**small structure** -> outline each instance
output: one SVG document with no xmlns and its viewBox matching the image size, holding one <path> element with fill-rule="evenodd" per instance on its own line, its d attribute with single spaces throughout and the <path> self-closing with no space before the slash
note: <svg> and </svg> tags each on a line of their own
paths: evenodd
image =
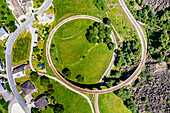
<svg viewBox="0 0 170 113">
<path fill-rule="evenodd" d="M 6 90 L 3 94 L 2 92 L 2 95 L 5 101 L 7 102 L 13 99 L 13 94 Z"/>
<path fill-rule="evenodd" d="M 38 24 L 40 24 L 44 25 L 48 23 L 49 24 L 54 21 L 54 16 L 55 18 L 54 14 L 51 13 L 47 15 L 48 14 L 44 13 L 42 14 L 37 16 L 38 20 L 37 21 Z"/>
<path fill-rule="evenodd" d="M 24 71 L 25 64 L 23 64 L 14 68 L 12 74 L 13 72 L 13 77 L 14 79 L 19 78 L 26 76 L 25 69 Z"/>
<path fill-rule="evenodd" d="M 0 71 L 4 71 L 4 69 L 2 61 L 0 61 Z"/>
<path fill-rule="evenodd" d="M 30 65 L 28 64 L 26 64 L 24 69 L 26 70 L 30 70 Z"/>
<path fill-rule="evenodd" d="M 21 91 L 22 91 L 25 96 L 27 95 L 31 95 L 36 89 L 34 85 L 32 84 L 30 80 L 27 81 L 23 84 L 20 86 Z"/>
<path fill-rule="evenodd" d="M 7 89 L 6 88 L 4 84 L 4 82 L 3 84 L 0 80 L 0 94 L 4 93 Z"/>
<path fill-rule="evenodd" d="M 6 1 L 8 4 L 9 9 L 12 10 L 13 13 L 16 19 L 21 20 L 26 19 L 28 15 L 29 16 L 30 16 L 32 12 L 33 6 L 33 0 L 6 0 Z"/>
<path fill-rule="evenodd" d="M 0 40 L 2 40 L 2 41 L 8 37 L 9 35 L 7 30 L 5 29 L 7 28 L 1 27 L 0 28 Z"/>
<path fill-rule="evenodd" d="M 40 65 L 43 70 L 45 68 L 45 64 L 43 63 L 41 63 L 36 66 L 40 67 Z"/>
<path fill-rule="evenodd" d="M 46 106 L 50 103 L 49 102 L 46 98 L 47 97 L 43 96 L 41 97 L 36 101 L 35 102 L 35 106 L 40 110 L 41 110 Z"/>
<path fill-rule="evenodd" d="M 11 100 L 12 98 L 13 100 L 13 94 L 8 91 L 6 87 L 4 82 L 5 82 L 2 78 L 0 81 L 0 93 L 3 97 L 6 102 Z"/>
</svg>

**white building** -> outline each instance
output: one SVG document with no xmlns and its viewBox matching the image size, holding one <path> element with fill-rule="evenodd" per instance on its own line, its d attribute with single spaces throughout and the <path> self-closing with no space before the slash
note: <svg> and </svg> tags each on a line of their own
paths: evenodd
<svg viewBox="0 0 170 113">
<path fill-rule="evenodd" d="M 2 40 L 2 41 L 8 37 L 9 36 L 8 32 L 5 28 L 1 27 L 0 28 L 0 40 Z"/>
<path fill-rule="evenodd" d="M 49 24 L 54 21 L 55 16 L 53 16 L 55 15 L 51 13 L 47 15 L 48 14 L 44 13 L 42 14 L 37 16 L 38 20 L 37 21 L 38 24 L 43 24 L 41 25 Z"/>
<path fill-rule="evenodd" d="M 14 68 L 12 73 L 13 75 L 14 80 L 15 79 L 20 78 L 26 76 L 25 69 L 24 71 L 25 63 L 24 65 L 20 65 L 20 66 Z"/>
</svg>

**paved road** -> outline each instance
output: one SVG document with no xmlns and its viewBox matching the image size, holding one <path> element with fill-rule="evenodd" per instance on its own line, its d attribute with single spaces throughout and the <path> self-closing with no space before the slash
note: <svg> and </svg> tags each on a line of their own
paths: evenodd
<svg viewBox="0 0 170 113">
<path fill-rule="evenodd" d="M 27 107 L 27 106 L 19 93 L 15 85 L 15 82 L 12 75 L 12 63 L 11 59 L 12 49 L 14 43 L 18 36 L 28 25 L 34 21 L 34 17 L 33 16 L 30 18 L 19 27 L 17 29 L 13 34 L 12 32 L 8 39 L 6 45 L 6 52 L 5 56 L 6 60 L 6 70 L 8 77 L 10 87 L 15 97 L 15 98 L 22 108 L 26 113 L 30 113 L 30 111 Z M 39 11 L 36 12 L 36 14 L 40 14 L 47 10 L 51 5 L 53 0 L 45 0 L 43 4 L 42 5 L 41 7 L 40 5 Z"/>
<path fill-rule="evenodd" d="M 141 61 L 134 73 L 126 80 L 118 85 L 111 88 L 100 90 L 90 90 L 81 88 L 76 86 L 72 84 L 66 80 L 58 73 L 53 64 L 50 56 L 50 48 L 51 40 L 55 32 L 59 27 L 65 23 L 74 19 L 83 18 L 91 19 L 95 19 L 97 18 L 85 15 L 79 15 L 70 17 L 64 20 L 57 25 L 51 32 L 47 41 L 46 52 L 47 60 L 49 64 L 49 65 L 56 76 L 62 81 L 66 84 L 74 89 L 85 93 L 96 94 L 108 93 L 109 92 L 114 91 L 121 88 L 126 85 L 127 85 L 137 78 L 138 74 L 141 72 L 142 68 L 145 63 L 147 49 L 147 45 L 145 37 L 143 33 L 143 32 L 138 24 L 134 18 L 131 14 L 127 7 L 123 1 L 124 0 L 119 0 L 120 3 L 125 12 L 135 27 L 138 33 L 139 37 L 141 41 L 142 47 L 142 52 Z"/>
<path fill-rule="evenodd" d="M 31 46 L 29 60 L 29 65 L 32 71 L 35 71 L 34 67 L 33 69 L 32 60 L 32 55 L 33 51 L 34 39 L 34 31 L 32 27 L 33 26 L 29 26 L 29 30 L 31 34 L 32 38 L 31 42 Z"/>
</svg>

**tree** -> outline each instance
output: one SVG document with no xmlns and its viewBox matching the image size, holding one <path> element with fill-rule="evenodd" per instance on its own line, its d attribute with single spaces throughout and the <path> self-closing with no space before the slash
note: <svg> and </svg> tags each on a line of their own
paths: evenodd
<svg viewBox="0 0 170 113">
<path fill-rule="evenodd" d="M 147 71 L 142 71 L 139 75 L 139 77 L 146 78 L 151 74 L 146 72 Z"/>
<path fill-rule="evenodd" d="M 51 48 L 54 49 L 55 48 L 55 44 L 51 44 Z"/>
<path fill-rule="evenodd" d="M 117 93 L 118 98 L 119 97 L 124 101 L 125 101 L 130 98 L 131 94 L 130 91 L 124 88 L 121 88 Z"/>
<path fill-rule="evenodd" d="M 38 17 L 38 14 L 34 14 L 35 21 L 36 20 L 38 20 L 37 15 Z"/>
<path fill-rule="evenodd" d="M 62 71 L 62 72 L 66 77 L 70 78 L 71 76 L 71 72 L 66 66 Z"/>
<path fill-rule="evenodd" d="M 93 37 L 91 41 L 93 44 L 97 43 L 97 38 L 95 37 Z"/>
<path fill-rule="evenodd" d="M 109 49 L 110 50 L 114 50 L 115 46 L 115 44 L 111 42 L 110 41 L 107 45 Z"/>
<path fill-rule="evenodd" d="M 111 79 L 110 79 L 105 82 L 107 86 L 112 87 L 115 82 L 115 80 Z"/>
<path fill-rule="evenodd" d="M 114 78 L 120 78 L 122 74 L 121 75 L 121 71 L 113 70 L 111 70 L 111 75 L 110 76 Z"/>
<path fill-rule="evenodd" d="M 47 87 L 48 91 L 48 95 L 49 93 L 50 95 L 54 94 L 53 84 L 48 84 Z"/>
<path fill-rule="evenodd" d="M 136 0 L 136 3 L 140 4 L 140 0 Z"/>
<path fill-rule="evenodd" d="M 84 76 L 83 76 L 79 74 L 78 76 L 77 74 L 76 80 L 77 78 L 77 82 L 83 82 L 84 80 Z"/>
<path fill-rule="evenodd" d="M 130 4 L 133 6 L 137 5 L 136 4 L 136 2 L 134 1 L 130 1 Z"/>
<path fill-rule="evenodd" d="M 137 109 L 136 105 L 132 98 L 129 99 L 124 102 L 128 109 L 132 111 L 132 113 L 136 113 L 136 109 Z"/>
<path fill-rule="evenodd" d="M 111 38 L 110 37 L 106 37 L 105 39 L 104 37 L 104 41 L 107 45 L 110 41 L 111 43 Z"/>
<path fill-rule="evenodd" d="M 109 18 L 105 17 L 104 19 L 103 17 L 103 23 L 109 25 L 111 24 L 111 20 Z"/>
<path fill-rule="evenodd" d="M 33 108 L 35 107 L 31 108 L 31 113 L 40 113 L 37 108 Z"/>
<path fill-rule="evenodd" d="M 149 100 L 145 97 L 142 97 L 141 100 L 141 101 L 145 103 Z"/>
<path fill-rule="evenodd" d="M 41 76 L 40 79 L 40 84 L 46 86 L 49 84 L 50 84 L 50 79 L 45 76 Z"/>
<path fill-rule="evenodd" d="M 54 108 L 53 111 L 55 113 L 63 113 L 64 112 L 64 108 L 62 104 L 59 104 L 57 103 Z"/>
<path fill-rule="evenodd" d="M 37 81 L 38 77 L 39 76 L 37 72 L 31 72 L 30 75 L 31 75 L 30 78 L 33 82 Z"/>
</svg>

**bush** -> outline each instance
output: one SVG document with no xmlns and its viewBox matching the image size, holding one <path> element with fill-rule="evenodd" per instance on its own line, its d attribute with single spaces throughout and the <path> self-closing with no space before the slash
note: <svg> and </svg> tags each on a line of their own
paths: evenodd
<svg viewBox="0 0 170 113">
<path fill-rule="evenodd" d="M 66 77 L 70 78 L 71 76 L 71 72 L 66 66 L 62 71 L 62 72 Z"/>
<path fill-rule="evenodd" d="M 115 46 L 116 45 L 112 42 L 109 42 L 107 45 L 109 50 L 114 50 Z"/>
<path fill-rule="evenodd" d="M 137 5 L 136 4 L 136 2 L 134 1 L 130 1 L 130 4 L 133 6 Z"/>
<path fill-rule="evenodd" d="M 30 78 L 33 82 L 37 81 L 38 77 L 39 76 L 37 72 L 31 72 L 30 74 Z"/>
<path fill-rule="evenodd" d="M 45 76 L 41 76 L 40 79 L 40 84 L 46 86 L 50 84 L 50 79 Z"/>
<path fill-rule="evenodd" d="M 84 76 L 80 75 L 77 75 L 76 80 L 77 78 L 77 82 L 83 82 L 84 80 Z"/>
<path fill-rule="evenodd" d="M 55 113 L 63 113 L 64 111 L 64 106 L 61 104 L 59 104 L 57 103 L 54 108 L 53 111 Z"/>
<path fill-rule="evenodd" d="M 105 17 L 104 19 L 103 17 L 103 23 L 107 24 L 108 25 L 112 24 L 111 23 L 111 20 L 109 18 Z"/>
<path fill-rule="evenodd" d="M 144 97 L 143 98 L 142 96 L 141 101 L 145 103 L 148 102 L 148 99 Z"/>
</svg>

